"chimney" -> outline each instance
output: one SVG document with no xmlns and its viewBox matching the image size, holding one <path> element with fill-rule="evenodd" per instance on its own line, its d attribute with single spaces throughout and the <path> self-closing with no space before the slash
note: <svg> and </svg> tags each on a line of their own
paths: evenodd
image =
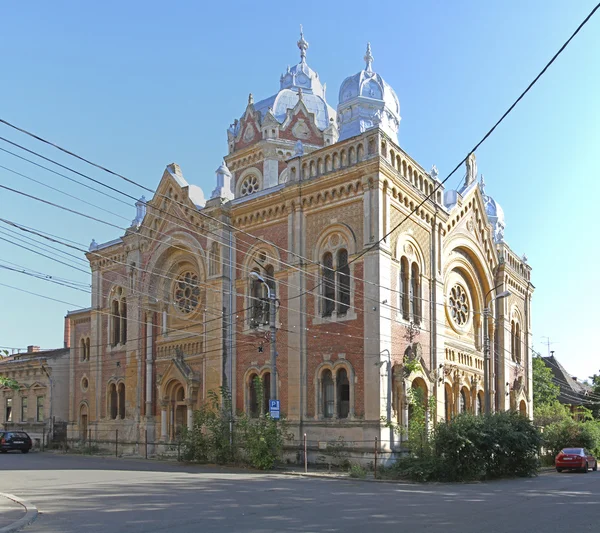
<svg viewBox="0 0 600 533">
<path fill-rule="evenodd" d="M 28 346 L 27 347 L 27 353 L 32 353 L 41 351 L 40 350 L 40 346 L 30 345 Z"/>
<path fill-rule="evenodd" d="M 71 328 L 71 324 L 68 316 L 65 316 L 64 323 L 64 348 L 70 348 Z"/>
</svg>

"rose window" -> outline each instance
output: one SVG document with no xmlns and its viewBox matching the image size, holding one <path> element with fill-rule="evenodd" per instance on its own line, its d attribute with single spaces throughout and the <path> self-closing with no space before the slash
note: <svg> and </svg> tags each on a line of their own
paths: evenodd
<svg viewBox="0 0 600 533">
<path fill-rule="evenodd" d="M 259 181 L 256 175 L 251 175 L 244 179 L 241 185 L 240 190 L 241 196 L 246 196 L 254 193 L 259 190 Z"/>
<path fill-rule="evenodd" d="M 182 273 L 177 279 L 175 284 L 174 299 L 176 307 L 183 313 L 188 314 L 195 310 L 198 305 L 200 297 L 200 289 L 198 281 L 198 277 L 195 273 L 187 271 L 189 272 Z"/>
<path fill-rule="evenodd" d="M 450 313 L 453 320 L 458 326 L 464 326 L 467 322 L 469 318 L 470 308 L 467 294 L 463 287 L 459 285 L 455 285 L 450 291 L 449 302 Z"/>
</svg>

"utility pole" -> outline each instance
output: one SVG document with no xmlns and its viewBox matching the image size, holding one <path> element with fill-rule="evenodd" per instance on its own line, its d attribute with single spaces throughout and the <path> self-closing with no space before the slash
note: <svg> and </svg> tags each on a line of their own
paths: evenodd
<svg viewBox="0 0 600 533">
<path fill-rule="evenodd" d="M 267 297 L 270 304 L 269 308 L 270 340 L 271 377 L 270 384 L 270 400 L 277 400 L 277 377 L 276 358 L 277 356 L 276 341 L 277 326 L 276 321 L 276 306 L 277 300 L 275 286 L 271 287 L 261 275 L 254 271 L 252 271 L 249 275 L 264 284 L 267 290 Z"/>
<path fill-rule="evenodd" d="M 272 400 L 277 400 L 277 375 L 276 360 L 277 356 L 276 341 L 277 326 L 276 323 L 276 301 L 277 303 L 275 287 L 271 288 L 266 284 L 268 291 L 268 296 L 270 303 L 270 344 L 271 374 L 270 389 L 271 387 L 270 396 Z"/>
<path fill-rule="evenodd" d="M 505 291 L 490 299 L 489 305 L 486 305 L 483 310 L 484 324 L 484 387 L 485 413 L 486 415 L 491 413 L 490 382 L 490 350 L 489 327 L 489 319 L 492 315 L 490 307 L 492 301 L 508 297 L 511 293 L 508 291 Z M 502 286 L 500 285 L 489 290 L 485 296 L 484 301 L 485 305 L 486 301 L 491 292 Z"/>
</svg>

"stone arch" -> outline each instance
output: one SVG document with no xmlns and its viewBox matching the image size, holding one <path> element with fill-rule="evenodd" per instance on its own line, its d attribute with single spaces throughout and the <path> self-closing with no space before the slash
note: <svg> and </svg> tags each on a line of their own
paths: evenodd
<svg viewBox="0 0 600 533">
<path fill-rule="evenodd" d="M 81 441 L 86 442 L 88 439 L 88 434 L 89 412 L 90 412 L 88 403 L 85 399 L 84 401 L 80 402 L 78 410 L 78 420 L 79 436 Z"/>
<path fill-rule="evenodd" d="M 270 365 L 264 365 L 261 367 L 254 365 L 247 369 L 244 375 L 244 410 L 249 416 L 254 417 L 268 413 L 268 401 L 270 397 L 270 380 L 272 375 Z M 259 397 L 255 388 L 254 378 L 258 378 L 262 381 L 263 392 L 262 397 Z"/>
<path fill-rule="evenodd" d="M 316 368 L 314 380 L 315 392 L 315 418 L 353 419 L 355 415 L 355 372 L 351 363 L 343 358 L 334 362 L 325 361 Z M 326 381 L 330 378 L 331 382 Z"/>
</svg>

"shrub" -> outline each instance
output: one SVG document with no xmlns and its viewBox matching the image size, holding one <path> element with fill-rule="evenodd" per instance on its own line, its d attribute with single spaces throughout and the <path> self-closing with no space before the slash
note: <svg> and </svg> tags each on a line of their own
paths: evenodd
<svg viewBox="0 0 600 533">
<path fill-rule="evenodd" d="M 551 424 L 544 429 L 543 438 L 545 447 L 552 457 L 556 456 L 562 448 L 569 447 L 581 447 L 588 448 L 592 450 L 598 447 L 600 437 L 596 422 L 590 421 L 582 423 L 569 418 L 562 421 Z"/>
<path fill-rule="evenodd" d="M 429 440 L 428 445 L 422 448 L 426 453 L 415 453 L 411 448 L 411 455 L 399 459 L 393 468 L 397 477 L 406 477 L 416 481 L 466 481 L 513 476 L 531 476 L 537 472 L 538 464 L 537 454 L 541 441 L 539 433 L 529 419 L 517 413 L 507 412 L 501 412 L 479 418 L 467 413 L 459 415 L 450 421 L 438 423 Z"/>
<path fill-rule="evenodd" d="M 351 463 L 350 465 L 350 469 L 349 474 L 351 478 L 357 478 L 362 479 L 366 478 L 366 474 L 367 474 L 366 470 L 361 464 L 355 463 Z"/>
<path fill-rule="evenodd" d="M 180 436 L 182 447 L 181 460 L 204 463 L 211 462 L 222 464 L 245 462 L 257 469 L 270 469 L 281 456 L 286 435 L 285 420 L 278 421 L 271 419 L 268 415 L 253 419 L 241 412 L 234 420 L 231 415 L 231 397 L 228 391 L 222 388 L 220 396 L 211 390 L 208 395 L 210 401 L 194 412 L 192 430 L 184 428 Z"/>
</svg>

